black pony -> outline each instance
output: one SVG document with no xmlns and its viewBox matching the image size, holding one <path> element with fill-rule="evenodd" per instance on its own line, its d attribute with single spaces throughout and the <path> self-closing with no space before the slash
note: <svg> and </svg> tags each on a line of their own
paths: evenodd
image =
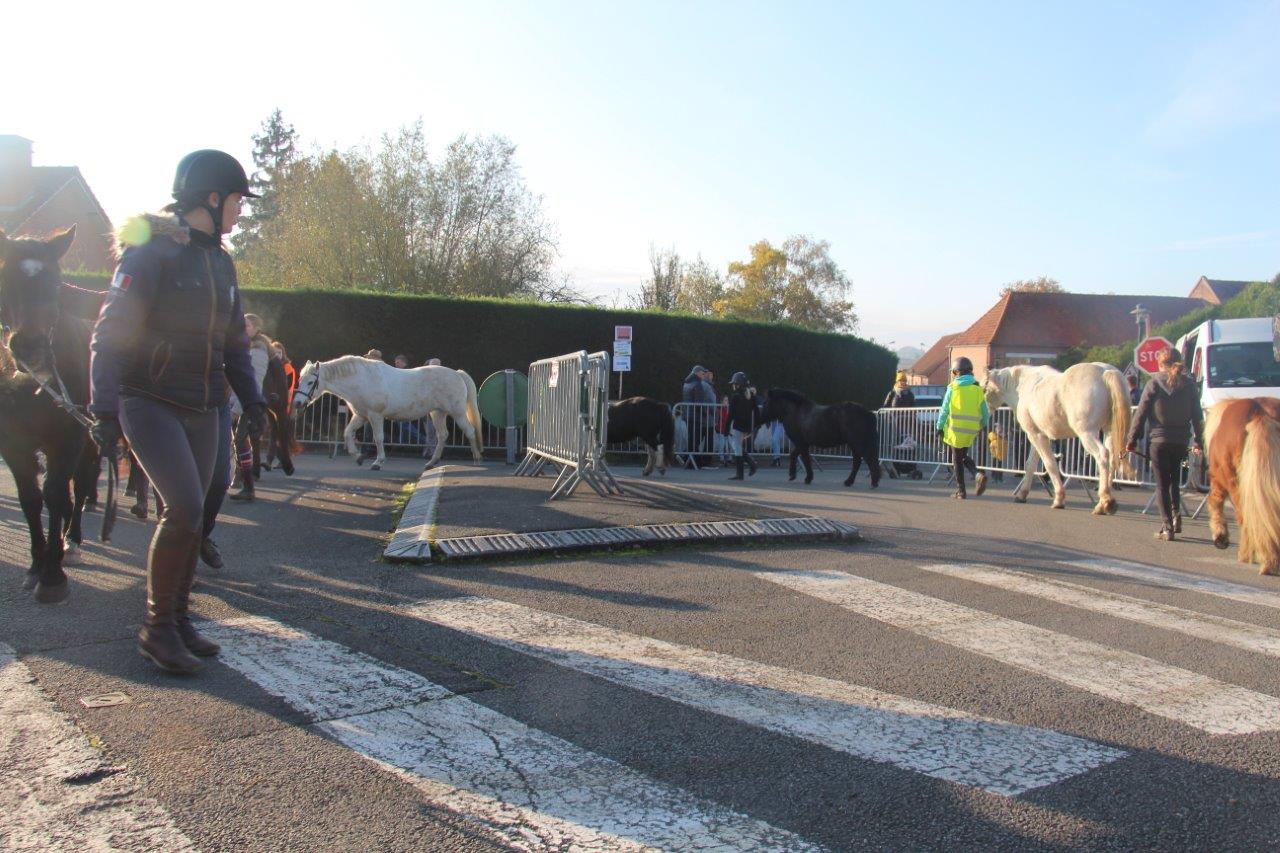
<svg viewBox="0 0 1280 853">
<path fill-rule="evenodd" d="M 652 472 L 656 461 L 661 474 L 665 476 L 667 465 L 677 465 L 674 455 L 674 420 L 669 405 L 649 397 L 633 397 L 609 404 L 607 444 L 618 444 L 638 438 L 647 446 L 647 461 L 642 473 L 648 477 Z"/>
<path fill-rule="evenodd" d="M 772 389 L 767 392 L 762 412 L 762 420 L 766 423 L 781 420 L 791 446 L 789 475 L 791 480 L 795 479 L 797 471 L 797 456 L 803 460 L 806 474 L 804 483 L 812 483 L 814 469 L 809 448 L 849 446 L 852 457 L 852 470 L 843 485 L 851 486 L 864 459 L 869 467 L 872 487 L 878 487 L 881 475 L 878 453 L 878 431 L 875 414 L 858 404 L 849 401 L 828 406 L 817 405 L 800 393 L 782 389 Z"/>
<path fill-rule="evenodd" d="M 9 239 L 0 231 L 0 319 L 8 336 L 9 353 L 21 370 L 0 378 L 0 454 L 11 469 L 30 534 L 32 559 L 24 589 L 34 589 L 37 601 L 54 604 L 69 597 L 67 578 L 63 570 L 64 538 L 77 545 L 81 540 L 81 516 L 87 495 L 98 477 L 98 450 L 84 426 L 41 388 L 37 378 L 78 407 L 88 405 L 90 324 L 60 309 L 61 274 L 58 262 L 74 240 L 75 226 L 46 240 L 30 238 Z M 37 451 L 43 451 L 47 462 L 42 494 L 39 482 Z M 50 526 L 46 537 L 42 514 L 47 507 Z M 74 501 L 70 488 L 75 479 Z"/>
<path fill-rule="evenodd" d="M 254 478 L 259 478 L 262 469 L 261 458 L 262 441 L 267 441 L 267 455 L 266 469 L 271 470 L 273 460 L 278 456 L 281 468 L 287 476 L 292 476 L 295 470 L 291 455 L 291 447 L 293 439 L 293 425 L 289 410 L 291 398 L 282 360 L 273 356 L 269 360 L 262 390 L 268 407 L 268 433 L 264 436 L 251 436 L 254 458 Z"/>
</svg>

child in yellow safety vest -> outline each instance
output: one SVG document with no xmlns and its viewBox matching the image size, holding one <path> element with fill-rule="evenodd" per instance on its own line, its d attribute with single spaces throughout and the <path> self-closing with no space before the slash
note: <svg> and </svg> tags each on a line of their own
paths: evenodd
<svg viewBox="0 0 1280 853">
<path fill-rule="evenodd" d="M 967 498 L 964 475 L 966 468 L 975 475 L 975 494 L 980 495 L 985 491 L 987 480 L 985 473 L 979 472 L 968 451 L 989 424 L 989 414 L 984 392 L 973 376 L 973 367 L 969 358 L 959 357 L 953 363 L 951 373 L 953 380 L 946 391 L 937 421 L 938 433 L 944 443 L 950 448 L 957 490 L 953 497 L 962 500 Z"/>
</svg>

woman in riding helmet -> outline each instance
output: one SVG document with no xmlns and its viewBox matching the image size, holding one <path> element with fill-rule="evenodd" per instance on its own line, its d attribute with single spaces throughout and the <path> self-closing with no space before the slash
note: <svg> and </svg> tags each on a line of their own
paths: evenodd
<svg viewBox="0 0 1280 853">
<path fill-rule="evenodd" d="M 147 614 L 139 636 L 139 651 L 165 670 L 186 674 L 201 668 L 199 657 L 216 656 L 220 647 L 199 634 L 188 617 L 188 602 L 201 542 L 205 496 L 212 479 L 219 442 L 219 416 L 229 382 L 255 427 L 266 423 L 265 406 L 253 372 L 234 265 L 221 240 L 236 224 L 244 197 L 252 197 L 245 172 L 235 159 L 221 151 L 201 150 L 187 155 L 178 164 L 168 216 L 147 215 L 131 220 L 120 233 L 122 254 L 92 338 L 91 410 L 95 418 L 94 437 L 102 447 L 112 446 L 124 435 L 165 505 L 147 560 Z"/>
<path fill-rule="evenodd" d="M 976 494 L 982 496 L 988 482 L 985 473 L 980 472 L 970 454 L 970 449 L 989 424 L 989 413 L 983 390 L 974 377 L 974 369 L 971 360 L 962 356 L 953 361 L 951 373 L 953 379 L 946 392 L 938 415 L 936 426 L 939 436 L 950 451 L 957 490 L 952 497 L 962 500 L 966 499 L 965 470 L 971 471 L 975 477 Z"/>
<path fill-rule="evenodd" d="M 727 409 L 727 423 L 731 455 L 734 459 L 736 474 L 729 479 L 736 480 L 744 480 L 744 464 L 749 467 L 751 476 L 757 472 L 757 466 L 751 456 L 745 449 L 745 443 L 752 436 L 755 420 L 756 409 L 753 390 L 749 386 L 746 374 L 740 371 L 734 373 L 731 378 L 731 394 Z"/>
</svg>

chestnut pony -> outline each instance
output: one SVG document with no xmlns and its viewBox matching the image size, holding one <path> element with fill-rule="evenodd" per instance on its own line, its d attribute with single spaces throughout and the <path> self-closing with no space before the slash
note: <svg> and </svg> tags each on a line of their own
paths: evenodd
<svg viewBox="0 0 1280 853">
<path fill-rule="evenodd" d="M 1247 398 L 1224 401 L 1210 409 L 1206 424 L 1211 490 L 1208 502 L 1214 545 L 1222 550 L 1229 546 L 1229 534 L 1224 512 L 1225 500 L 1229 497 L 1234 507 L 1240 531 L 1239 561 L 1259 564 L 1261 575 L 1280 575 L 1280 400 L 1273 398 Z"/>
</svg>

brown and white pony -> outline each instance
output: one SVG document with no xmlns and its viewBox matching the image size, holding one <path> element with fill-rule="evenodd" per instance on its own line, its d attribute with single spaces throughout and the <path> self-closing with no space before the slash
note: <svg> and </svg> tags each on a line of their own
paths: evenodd
<svg viewBox="0 0 1280 853">
<path fill-rule="evenodd" d="M 1280 575 L 1280 398 L 1248 398 L 1224 401 L 1210 409 L 1206 426 L 1211 484 L 1209 503 L 1211 529 L 1215 546 L 1223 550 L 1229 546 L 1229 533 L 1223 510 L 1227 496 L 1234 506 L 1240 532 L 1239 561 L 1259 564 L 1261 575 Z"/>
</svg>

